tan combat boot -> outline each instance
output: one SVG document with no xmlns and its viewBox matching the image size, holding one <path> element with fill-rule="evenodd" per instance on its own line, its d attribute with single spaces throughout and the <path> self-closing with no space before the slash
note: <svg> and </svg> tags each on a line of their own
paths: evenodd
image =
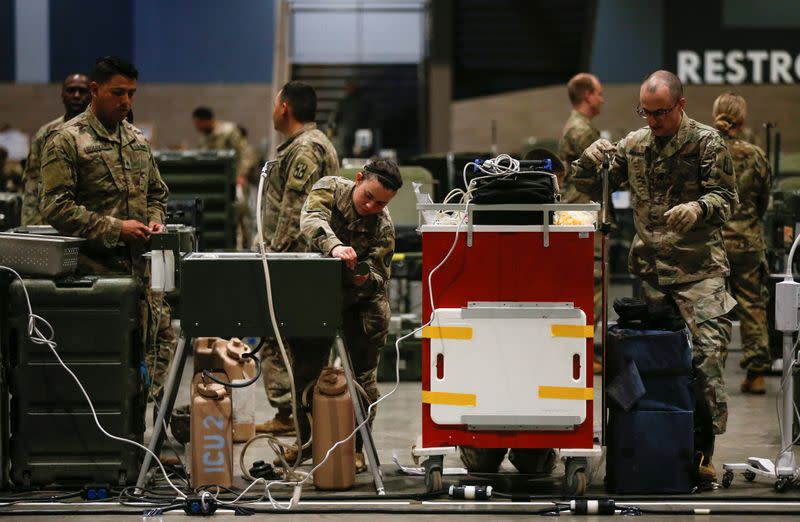
<svg viewBox="0 0 800 522">
<path fill-rule="evenodd" d="M 296 446 L 292 446 L 283 450 L 284 459 L 289 466 L 293 466 L 297 458 L 297 451 Z M 303 450 L 300 462 L 297 463 L 298 466 L 311 459 L 312 457 L 312 448 L 310 445 Z M 282 468 L 284 464 L 278 456 L 273 461 L 274 466 Z"/>
<path fill-rule="evenodd" d="M 365 461 L 365 457 L 363 452 L 355 452 L 355 460 L 354 458 L 355 466 L 355 473 L 358 474 L 363 472 L 367 470 L 367 466 Z"/>
<path fill-rule="evenodd" d="M 698 481 L 700 488 L 704 490 L 713 488 L 713 484 L 717 482 L 717 475 L 716 470 L 710 459 L 706 459 L 705 456 L 700 456 L 700 463 L 698 467 Z"/>
<path fill-rule="evenodd" d="M 256 425 L 255 429 L 257 433 L 270 433 L 276 435 L 295 435 L 295 428 L 290 414 L 284 414 L 279 411 L 274 418 L 262 423 Z"/>
<path fill-rule="evenodd" d="M 754 372 L 748 371 L 745 379 L 742 383 L 740 388 L 743 393 L 755 394 L 756 395 L 761 395 L 766 393 L 765 381 L 762 375 Z"/>
</svg>

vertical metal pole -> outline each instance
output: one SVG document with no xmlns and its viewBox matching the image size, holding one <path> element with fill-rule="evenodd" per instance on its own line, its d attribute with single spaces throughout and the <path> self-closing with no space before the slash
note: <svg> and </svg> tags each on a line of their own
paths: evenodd
<svg viewBox="0 0 800 522">
<path fill-rule="evenodd" d="M 783 362 L 782 377 L 784 385 L 782 394 L 781 443 L 781 451 L 776 462 L 776 477 L 794 477 L 795 471 L 795 461 L 792 443 L 793 439 L 792 432 L 794 413 L 794 386 L 792 373 L 793 365 L 793 332 L 783 332 Z"/>
<path fill-rule="evenodd" d="M 606 361 L 608 318 L 608 259 L 607 237 L 609 226 L 608 218 L 609 192 L 609 169 L 610 159 L 608 154 L 605 154 L 601 172 L 602 180 L 601 232 L 602 293 L 601 314 L 601 335 L 602 349 L 601 354 L 602 366 L 601 383 L 602 387 L 601 400 L 601 445 L 605 445 L 606 439 L 607 412 L 606 407 Z"/>
<path fill-rule="evenodd" d="M 379 496 L 385 495 L 385 491 L 379 466 L 380 466 L 370 430 L 369 424 L 364 422 L 366 415 L 355 386 L 355 378 L 348 352 L 341 337 L 337 335 L 335 342 L 337 349 L 345 374 L 349 392 L 352 398 L 357 425 L 364 423 L 360 430 L 361 435 L 364 447 L 364 452 L 373 476 L 376 491 Z"/>
<path fill-rule="evenodd" d="M 167 380 L 164 387 L 164 393 L 159 411 L 154 424 L 148 449 L 157 455 L 160 450 L 164 419 L 171 413 L 175 400 L 188 354 L 185 348 L 187 339 L 182 333 L 178 340 L 176 349 L 170 365 Z M 145 487 L 146 476 L 152 461 L 151 453 L 145 452 L 144 458 L 136 484 L 136 488 L 140 489 Z"/>
<path fill-rule="evenodd" d="M 769 162 L 771 158 L 772 148 L 772 131 L 774 124 L 770 122 L 764 123 L 765 133 L 765 150 L 767 161 Z"/>
</svg>

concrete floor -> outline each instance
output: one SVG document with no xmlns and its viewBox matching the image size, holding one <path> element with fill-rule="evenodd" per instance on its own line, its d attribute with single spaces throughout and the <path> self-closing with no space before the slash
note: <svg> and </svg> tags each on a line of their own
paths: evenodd
<svg viewBox="0 0 800 522">
<path fill-rule="evenodd" d="M 779 432 L 776 417 L 776 399 L 780 383 L 778 377 L 767 377 L 768 394 L 760 397 L 740 394 L 739 384 L 745 375 L 738 365 L 741 354 L 735 337 L 728 361 L 725 376 L 730 396 L 728 434 L 718 438 L 715 460 L 721 479 L 721 463 L 726 462 L 739 462 L 749 456 L 773 458 L 779 450 Z M 545 507 L 551 499 L 559 500 L 563 466 L 559 466 L 550 478 L 533 478 L 517 474 L 506 459 L 499 474 L 479 477 L 457 476 L 445 477 L 445 483 L 462 484 L 493 483 L 497 491 L 511 491 L 542 496 L 542 500 L 531 504 L 494 502 L 490 505 L 463 505 L 446 503 L 447 499 L 425 502 L 402 500 L 390 507 L 396 515 L 405 516 L 424 510 L 430 511 L 428 518 L 435 520 L 457 520 L 475 509 L 479 514 L 471 514 L 470 519 L 489 520 L 506 520 Z M 423 493 L 426 489 L 422 477 L 410 477 L 400 474 L 391 459 L 396 454 L 403 465 L 413 465 L 410 449 L 421 429 L 421 387 L 419 383 L 401 383 L 394 394 L 381 404 L 375 423 L 374 435 L 388 495 Z M 636 504 L 646 508 L 644 501 L 667 500 L 676 503 L 675 508 L 704 507 L 723 510 L 732 508 L 731 502 L 738 500 L 766 502 L 783 501 L 783 509 L 791 508 L 800 512 L 800 489 L 777 495 L 773 490 L 773 482 L 759 479 L 751 483 L 738 476 L 730 489 L 719 489 L 690 496 L 640 499 Z M 357 475 L 357 483 L 354 489 L 341 495 L 350 497 L 348 518 L 353 521 L 372 520 L 393 515 L 383 512 L 357 514 L 359 510 L 376 508 L 374 504 L 357 503 L 354 497 L 363 497 L 371 501 L 374 491 L 370 473 Z M 283 514 L 286 520 L 328 520 L 342 516 L 326 511 L 343 505 L 323 502 L 325 494 L 316 492 L 312 485 L 304 488 L 302 508 L 318 512 L 312 513 Z M 606 496 L 603 486 L 604 466 L 602 458 L 591 461 L 589 496 Z M 255 460 L 272 460 L 273 454 L 266 444 L 257 441 L 249 450 L 246 460 L 248 466 Z M 262 386 L 257 386 L 257 422 L 270 418 L 274 412 L 268 405 Z M 191 366 L 189 359 L 176 404 L 187 404 Z M 92 520 L 142 520 L 141 514 L 93 515 Z M 242 445 L 237 445 L 235 460 L 237 467 L 235 485 L 242 489 L 247 483 L 238 474 L 238 455 Z M 57 515 L 64 520 L 85 520 L 88 512 L 82 511 L 74 516 Z M 659 515 L 658 520 L 685 520 L 687 515 Z M 229 510 L 215 516 L 216 520 L 235 520 Z M 458 457 L 448 457 L 445 466 L 461 467 Z M 789 517 L 775 514 L 758 516 L 765 520 L 780 520 Z M 392 384 L 381 383 L 380 390 L 385 396 L 392 388 Z M 30 520 L 30 516 L 16 517 L 2 509 L 0 515 L 11 515 L 11 519 Z M 466 510 L 458 514 L 435 513 L 441 510 Z M 182 512 L 164 513 L 165 519 L 181 516 Z M 184 448 L 176 444 L 170 444 L 182 457 Z M 599 399 L 595 404 L 595 418 L 599 420 Z M 754 507 L 776 510 L 764 503 Z M 67 506 L 39 506 L 44 509 Z M 29 509 L 34 506 L 26 505 L 17 509 Z M 262 509 L 269 509 L 269 504 L 261 504 Z M 581 517 L 590 521 L 596 517 Z M 518 510 L 516 516 L 509 510 Z"/>
<path fill-rule="evenodd" d="M 748 456 L 774 457 L 779 448 L 779 435 L 775 413 L 776 396 L 780 384 L 778 377 L 767 377 L 768 394 L 760 397 L 742 395 L 737 388 L 744 374 L 738 367 L 739 352 L 733 351 L 729 359 L 725 375 L 730 395 L 730 417 L 728 433 L 718 439 L 716 460 L 718 468 L 722 462 L 740 461 Z M 425 489 L 423 478 L 401 476 L 391 461 L 395 453 L 402 464 L 411 465 L 410 448 L 421 429 L 419 383 L 401 383 L 395 394 L 384 402 L 376 418 L 374 433 L 388 495 L 422 493 Z M 436 514 L 436 510 L 477 510 L 479 514 L 470 514 L 470 520 L 507 520 L 545 507 L 550 499 L 558 500 L 563 467 L 557 468 L 552 477 L 547 479 L 533 479 L 516 473 L 506 460 L 501 468 L 504 473 L 491 476 L 472 477 L 460 476 L 446 477 L 446 482 L 458 484 L 477 484 L 493 482 L 497 490 L 524 492 L 549 498 L 530 504 L 510 503 L 486 505 L 462 505 L 446 503 L 446 499 L 428 502 L 401 501 L 389 507 L 396 515 L 407 516 L 425 509 L 431 512 L 425 517 L 434 520 L 460 520 L 467 514 Z M 732 487 L 683 497 L 663 497 L 677 504 L 673 508 L 703 507 L 722 510 L 732 509 L 730 502 L 735 500 L 758 501 L 757 507 L 765 509 L 765 501 L 784 501 L 782 509 L 800 510 L 800 493 L 796 490 L 781 494 L 773 492 L 772 482 L 758 479 L 750 484 L 738 476 Z M 325 511 L 343 506 L 335 503 L 318 502 L 324 494 L 317 493 L 312 486 L 305 488 L 303 509 L 319 511 L 315 513 L 283 514 L 282 520 L 331 520 L 342 516 Z M 603 486 L 604 469 L 602 459 L 591 462 L 591 484 L 588 495 L 606 496 Z M 394 516 L 386 513 L 357 514 L 357 510 L 377 508 L 373 503 L 347 502 L 348 509 L 356 511 L 347 515 L 354 522 Z M 371 474 L 365 473 L 357 476 L 357 487 L 343 495 L 373 497 Z M 254 444 L 246 460 L 248 464 L 255 460 L 273 458 L 272 452 L 264 445 Z M 92 515 L 94 521 L 129 520 L 143 520 L 141 514 Z M 259 387 L 258 419 L 262 420 L 274 414 L 267 404 L 263 390 Z M 688 515 L 645 515 L 643 519 L 685 520 Z M 188 372 L 177 401 L 182 404 L 187 400 Z M 57 515 L 64 520 L 86 520 L 88 513 L 82 510 L 78 516 Z M 214 520 L 237 520 L 231 512 L 219 511 Z M 790 518 L 776 514 L 758 516 L 765 520 L 780 520 Z M 446 466 L 462 466 L 457 457 L 447 457 Z M 182 511 L 164 513 L 164 520 L 182 516 Z M 661 499 L 649 498 L 634 503 L 645 509 L 648 503 Z M 393 386 L 382 383 L 380 387 L 383 394 L 388 393 Z M 237 473 L 237 487 L 244 487 L 246 483 Z M 31 520 L 30 516 L 16 517 L 10 519 Z M 34 506 L 24 505 L 17 509 L 29 509 Z M 269 504 L 262 504 L 261 509 L 269 509 Z M 518 510 L 519 515 L 514 515 L 508 510 Z M 580 517 L 592 521 L 595 517 Z M 620 504 L 626 501 L 617 497 Z M 45 509 L 57 506 L 40 506 Z M 183 448 L 174 446 L 181 453 Z M 705 519 L 706 515 L 694 518 Z"/>
</svg>

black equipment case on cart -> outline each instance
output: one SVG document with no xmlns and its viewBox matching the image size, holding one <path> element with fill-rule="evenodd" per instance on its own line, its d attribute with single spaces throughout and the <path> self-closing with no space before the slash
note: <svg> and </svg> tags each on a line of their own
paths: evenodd
<svg viewBox="0 0 800 522">
<path fill-rule="evenodd" d="M 28 310 L 21 283 L 17 280 L 11 283 L 9 290 L 9 326 L 5 341 L 8 347 L 11 402 L 10 477 L 16 487 L 95 484 L 126 485 L 136 480 L 142 451 L 132 445 L 107 438 L 96 426 L 85 398 L 72 378 L 58 362 L 48 346 L 33 344 L 27 337 Z M 139 288 L 134 279 L 126 277 L 110 278 L 89 277 L 60 280 L 44 279 L 24 279 L 34 313 L 46 319 L 54 328 L 58 354 L 81 381 L 93 403 L 101 423 L 109 433 L 142 443 L 146 401 L 142 347 L 139 331 Z"/>
</svg>

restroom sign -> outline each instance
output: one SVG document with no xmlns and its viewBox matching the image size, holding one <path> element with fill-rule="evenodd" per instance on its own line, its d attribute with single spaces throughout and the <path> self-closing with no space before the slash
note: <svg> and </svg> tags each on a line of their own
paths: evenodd
<svg viewBox="0 0 800 522">
<path fill-rule="evenodd" d="M 686 50 L 677 50 L 677 74 L 684 84 L 789 84 L 800 83 L 800 53 L 779 49 L 743 49 L 721 50 L 710 49 L 702 51 Z"/>
</svg>

